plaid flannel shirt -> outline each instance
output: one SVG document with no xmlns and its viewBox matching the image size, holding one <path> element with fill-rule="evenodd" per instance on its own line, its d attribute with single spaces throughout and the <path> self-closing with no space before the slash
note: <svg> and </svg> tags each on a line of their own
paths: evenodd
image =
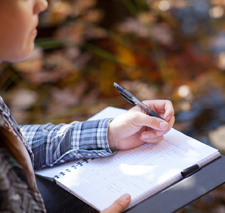
<svg viewBox="0 0 225 213">
<path fill-rule="evenodd" d="M 104 157 L 112 155 L 112 153 L 109 147 L 107 138 L 108 126 L 110 119 L 105 119 L 101 120 L 78 122 L 76 121 L 69 124 L 54 125 L 50 123 L 43 125 L 25 125 L 19 126 L 15 120 L 1 97 L 0 98 L 0 115 L 10 126 L 15 134 L 23 143 L 29 153 L 35 169 L 39 169 L 59 164 L 68 161 L 87 158 Z M 1 143 L 1 135 L 0 137 L 0 211 L 9 212 L 45 212 L 43 201 L 39 192 L 30 190 L 26 182 L 26 178 L 20 178 L 25 176 L 21 167 L 12 157 L 7 150 Z"/>
</svg>

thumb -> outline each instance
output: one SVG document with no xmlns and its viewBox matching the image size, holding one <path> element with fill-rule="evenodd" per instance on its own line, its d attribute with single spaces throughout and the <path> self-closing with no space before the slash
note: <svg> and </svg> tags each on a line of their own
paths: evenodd
<svg viewBox="0 0 225 213">
<path fill-rule="evenodd" d="M 129 194 L 125 194 L 123 195 L 118 199 L 116 201 L 115 200 L 113 204 L 101 212 L 102 213 L 119 213 L 123 211 L 129 204 L 131 200 L 131 196 Z"/>
</svg>

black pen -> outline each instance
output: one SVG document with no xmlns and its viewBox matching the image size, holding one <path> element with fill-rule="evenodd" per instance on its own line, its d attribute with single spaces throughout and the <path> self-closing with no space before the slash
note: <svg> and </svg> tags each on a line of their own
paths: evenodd
<svg viewBox="0 0 225 213">
<path fill-rule="evenodd" d="M 124 98 L 126 100 L 133 105 L 137 105 L 149 115 L 152 116 L 159 118 L 164 120 L 164 119 L 160 117 L 157 113 L 150 109 L 144 104 L 133 95 L 129 92 L 123 87 L 114 82 L 114 85 L 119 91 Z"/>
</svg>

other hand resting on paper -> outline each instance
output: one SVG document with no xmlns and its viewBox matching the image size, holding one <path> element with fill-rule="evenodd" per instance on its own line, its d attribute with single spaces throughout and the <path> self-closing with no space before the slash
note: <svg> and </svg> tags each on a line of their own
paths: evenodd
<svg viewBox="0 0 225 213">
<path fill-rule="evenodd" d="M 145 143 L 155 143 L 160 141 L 163 139 L 163 135 L 167 133 L 171 128 L 175 122 L 174 111 L 171 101 L 167 100 L 153 100 L 151 101 L 144 101 L 143 103 L 149 107 L 152 110 L 158 113 L 164 120 L 154 117 L 148 115 L 137 106 L 134 107 L 125 113 L 113 119 L 109 125 L 108 136 L 109 145 L 112 150 L 122 150 L 134 148 L 139 146 Z"/>
<path fill-rule="evenodd" d="M 119 213 L 123 211 L 129 204 L 131 200 L 131 196 L 129 194 L 125 194 L 123 195 L 118 199 L 116 201 L 115 200 L 113 204 L 101 212 L 102 213 Z"/>
</svg>

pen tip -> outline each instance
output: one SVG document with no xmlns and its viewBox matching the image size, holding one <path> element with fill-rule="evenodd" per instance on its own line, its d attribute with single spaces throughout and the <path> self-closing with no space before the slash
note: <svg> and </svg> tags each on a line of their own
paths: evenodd
<svg viewBox="0 0 225 213">
<path fill-rule="evenodd" d="M 116 88 L 118 85 L 118 84 L 114 82 L 113 86 L 114 85 Z"/>
</svg>

